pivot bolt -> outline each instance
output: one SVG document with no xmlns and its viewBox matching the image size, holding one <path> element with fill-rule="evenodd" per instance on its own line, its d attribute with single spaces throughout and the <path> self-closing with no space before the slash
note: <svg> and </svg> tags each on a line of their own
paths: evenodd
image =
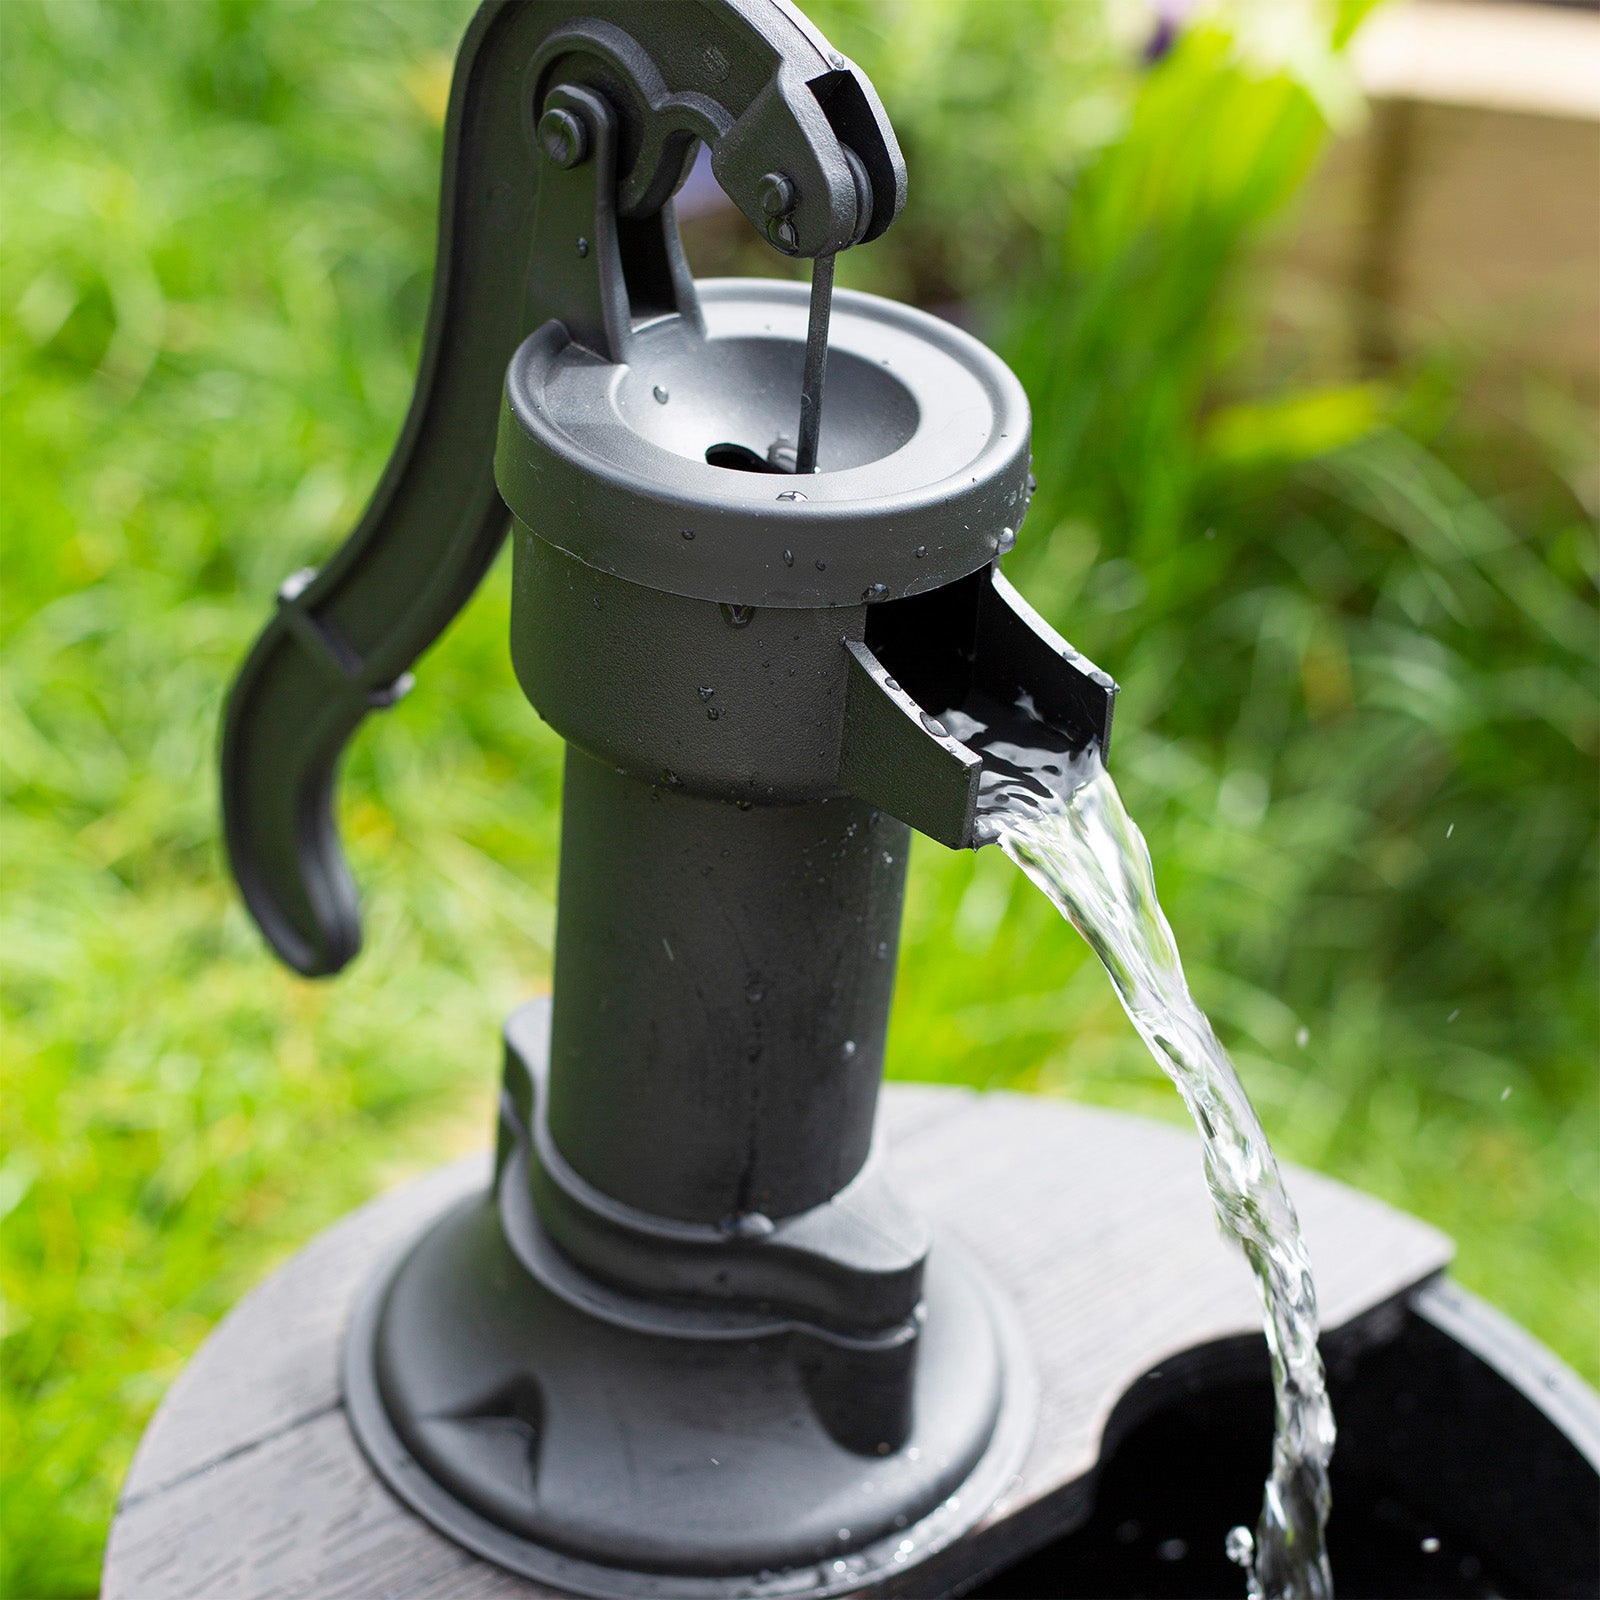
<svg viewBox="0 0 1600 1600">
<path fill-rule="evenodd" d="M 564 170 L 575 168 L 586 159 L 588 152 L 588 133 L 584 122 L 571 111 L 564 109 L 551 109 L 544 114 L 538 125 L 538 140 L 544 155 L 557 167 Z"/>
<path fill-rule="evenodd" d="M 797 196 L 793 180 L 783 173 L 774 171 L 766 174 L 758 180 L 756 188 L 756 201 L 761 214 L 768 218 L 776 218 L 788 215 L 795 207 Z"/>
</svg>

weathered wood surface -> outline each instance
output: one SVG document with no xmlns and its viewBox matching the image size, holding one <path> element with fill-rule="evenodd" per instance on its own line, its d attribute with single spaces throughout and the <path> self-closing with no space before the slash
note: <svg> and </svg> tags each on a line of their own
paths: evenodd
<svg viewBox="0 0 1600 1600">
<path fill-rule="evenodd" d="M 1017 1304 L 1040 1370 L 1038 1431 L 1019 1485 L 973 1537 L 897 1582 L 899 1593 L 929 1595 L 958 1574 L 989 1568 L 1038 1540 L 1065 1492 L 1094 1466 L 1106 1418 L 1134 1380 L 1179 1352 L 1260 1328 L 1253 1290 L 1243 1263 L 1215 1232 L 1195 1141 L 1185 1130 L 1064 1102 L 926 1086 L 890 1085 L 881 1110 L 907 1196 L 979 1254 Z M 487 1157 L 457 1164 L 371 1203 L 322 1235 L 231 1313 L 177 1381 L 150 1426 L 131 1469 L 108 1548 L 102 1600 L 526 1600 L 554 1592 L 467 1555 L 401 1507 L 368 1471 L 345 1422 L 337 1380 L 340 1337 L 355 1295 L 385 1255 L 452 1199 L 487 1181 Z M 1440 1270 L 1451 1254 L 1444 1235 L 1375 1201 L 1309 1172 L 1289 1174 L 1318 1276 L 1325 1327 L 1336 1328 Z"/>
</svg>

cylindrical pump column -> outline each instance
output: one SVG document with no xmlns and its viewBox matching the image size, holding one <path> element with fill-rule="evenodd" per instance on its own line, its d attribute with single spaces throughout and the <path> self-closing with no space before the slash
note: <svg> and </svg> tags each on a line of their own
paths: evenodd
<svg viewBox="0 0 1600 1600">
<path fill-rule="evenodd" d="M 571 747 L 566 768 L 549 1092 L 550 1129 L 564 1157 L 589 1183 L 632 1207 L 681 1220 L 716 1224 L 752 1211 L 779 1219 L 828 1200 L 857 1174 L 867 1157 L 882 1066 L 909 842 L 906 825 L 848 797 L 778 807 L 709 799 L 627 776 Z"/>
</svg>

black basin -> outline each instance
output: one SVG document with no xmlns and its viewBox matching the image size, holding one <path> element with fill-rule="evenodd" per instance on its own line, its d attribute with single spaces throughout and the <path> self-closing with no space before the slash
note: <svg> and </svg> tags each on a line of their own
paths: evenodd
<svg viewBox="0 0 1600 1600">
<path fill-rule="evenodd" d="M 1330 1552 L 1339 1600 L 1498 1596 L 1543 1600 L 1600 1595 L 1600 1399 L 1533 1340 L 1491 1308 L 1447 1281 L 1439 1281 L 1323 1340 L 1340 1437 L 1332 1471 L 1335 1510 L 1329 1525 Z M 1072 1531 L 966 1592 L 977 1598 L 1242 1596 L 1242 1574 L 1222 1554 L 1227 1529 L 1254 1522 L 1268 1459 L 1272 1404 L 1263 1344 L 1253 1339 L 1206 1347 L 1148 1377 L 1125 1398 L 1108 1427 L 1109 1453 L 1079 1508 Z"/>
</svg>

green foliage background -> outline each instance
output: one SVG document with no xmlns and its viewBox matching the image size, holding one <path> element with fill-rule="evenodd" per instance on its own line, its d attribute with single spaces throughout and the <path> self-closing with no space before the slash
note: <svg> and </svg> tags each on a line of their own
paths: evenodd
<svg viewBox="0 0 1600 1600">
<path fill-rule="evenodd" d="M 230 891 L 218 848 L 211 767 L 220 699 L 282 576 L 338 542 L 378 476 L 407 401 L 430 272 L 440 109 L 468 0 L 13 0 L 0 10 L 4 109 L 3 386 L 4 1097 L 5 1595 L 90 1595 L 116 1487 L 149 1409 L 217 1316 L 275 1260 L 381 1184 L 486 1134 L 499 1017 L 548 978 L 560 751 L 512 683 L 503 568 L 422 669 L 421 690 L 363 735 L 346 776 L 345 825 L 367 904 L 368 953 L 337 986 L 307 985 L 270 963 Z M 1336 49 L 1354 17 L 1279 0 L 1215 13 L 1152 70 L 1138 62 L 1142 9 L 1040 0 L 828 0 L 811 14 L 874 77 L 908 148 L 914 197 L 902 225 L 847 268 L 859 284 L 973 306 L 1032 394 L 1041 493 L 1007 571 L 1062 630 L 1124 684 L 1114 771 L 1147 833 L 1195 990 L 1231 1046 L 1279 1150 L 1434 1220 L 1460 1240 L 1459 1273 L 1596 1377 L 1595 761 L 1593 417 L 1544 387 L 1476 404 L 1454 357 L 1374 380 L 1306 366 L 1268 340 L 1255 252 L 1354 103 Z M 895 1074 L 1024 1088 L 1179 1114 L 1081 948 L 995 852 L 959 857 L 918 845 L 891 1052 Z"/>
</svg>

